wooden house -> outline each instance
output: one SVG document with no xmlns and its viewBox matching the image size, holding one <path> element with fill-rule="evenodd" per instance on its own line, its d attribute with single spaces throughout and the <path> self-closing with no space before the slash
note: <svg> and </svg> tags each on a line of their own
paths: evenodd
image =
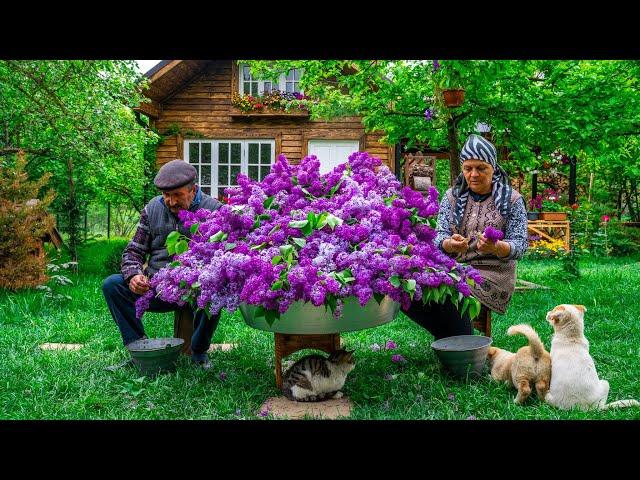
<svg viewBox="0 0 640 480">
<path fill-rule="evenodd" d="M 278 84 L 252 77 L 248 68 L 232 60 L 164 60 L 146 73 L 151 85 L 144 93 L 152 102 L 142 104 L 137 110 L 148 116 L 151 123 L 165 138 L 156 151 L 158 166 L 177 158 L 187 161 L 195 166 L 199 174 L 199 184 L 205 192 L 219 198 L 223 195 L 225 187 L 235 185 L 237 173 L 243 173 L 254 179 L 261 180 L 267 173 L 279 154 L 284 154 L 291 163 L 298 163 L 308 154 L 318 155 L 323 173 L 346 161 L 353 151 L 366 151 L 382 160 L 394 172 L 396 168 L 396 146 L 381 143 L 382 132 L 365 133 L 361 117 L 342 117 L 329 120 L 311 120 L 307 110 L 285 111 L 254 111 L 246 113 L 232 106 L 233 93 L 259 95 L 274 89 L 289 92 L 300 92 L 299 79 L 302 72 L 295 70 L 281 76 Z"/>
</svg>

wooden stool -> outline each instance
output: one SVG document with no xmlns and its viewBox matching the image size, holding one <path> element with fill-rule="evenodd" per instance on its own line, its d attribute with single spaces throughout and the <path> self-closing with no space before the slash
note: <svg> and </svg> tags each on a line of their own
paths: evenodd
<svg viewBox="0 0 640 480">
<path fill-rule="evenodd" d="M 191 355 L 191 340 L 194 330 L 193 321 L 193 317 L 189 309 L 185 309 L 174 311 L 174 337 L 184 339 L 182 351 L 184 354 Z"/>
<path fill-rule="evenodd" d="M 282 359 L 293 353 L 303 349 L 318 349 L 331 354 L 340 348 L 340 337 L 339 333 L 329 334 L 285 334 L 275 333 L 275 369 L 276 385 L 280 390 L 282 387 Z"/>
<path fill-rule="evenodd" d="M 483 332 L 486 336 L 491 337 L 491 330 L 492 310 L 488 309 L 482 304 L 480 312 L 478 316 L 473 322 L 473 327 Z"/>
</svg>

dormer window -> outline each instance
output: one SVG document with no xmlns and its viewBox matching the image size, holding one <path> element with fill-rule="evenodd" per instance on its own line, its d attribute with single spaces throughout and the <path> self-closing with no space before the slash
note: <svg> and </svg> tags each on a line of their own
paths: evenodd
<svg viewBox="0 0 640 480">
<path fill-rule="evenodd" d="M 277 82 L 270 80 L 262 80 L 256 79 L 252 76 L 249 65 L 240 65 L 240 78 L 239 93 L 242 95 L 248 95 L 257 96 L 267 94 L 274 90 L 278 90 L 290 93 L 302 93 L 299 84 L 300 78 L 302 73 L 302 69 L 293 69 L 289 71 L 287 75 L 281 74 Z"/>
</svg>

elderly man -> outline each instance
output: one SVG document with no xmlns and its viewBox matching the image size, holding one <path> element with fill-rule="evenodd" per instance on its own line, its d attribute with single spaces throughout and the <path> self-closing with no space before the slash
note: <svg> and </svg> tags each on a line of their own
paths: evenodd
<svg viewBox="0 0 640 480">
<path fill-rule="evenodd" d="M 161 167 L 153 183 L 162 191 L 162 195 L 153 198 L 143 209 L 135 235 L 124 251 L 122 258 L 121 273 L 109 276 L 103 283 L 103 293 L 110 311 L 119 329 L 125 346 L 139 339 L 146 338 L 142 322 L 135 316 L 135 301 L 149 289 L 149 278 L 171 261 L 165 245 L 167 236 L 176 229 L 186 236 L 190 236 L 189 230 L 184 228 L 178 218 L 179 211 L 184 210 L 195 211 L 202 208 L 214 211 L 221 207 L 221 203 L 202 192 L 196 183 L 196 169 L 182 160 L 174 160 Z M 194 321 L 194 332 L 191 340 L 192 360 L 195 364 L 206 369 L 211 367 L 206 353 L 219 320 L 219 315 L 209 318 L 204 311 L 195 312 L 191 311 Z M 181 307 L 153 298 L 148 312 L 167 312 L 177 310 Z M 122 364 L 109 368 L 114 369 L 131 364 L 131 359 Z"/>
</svg>

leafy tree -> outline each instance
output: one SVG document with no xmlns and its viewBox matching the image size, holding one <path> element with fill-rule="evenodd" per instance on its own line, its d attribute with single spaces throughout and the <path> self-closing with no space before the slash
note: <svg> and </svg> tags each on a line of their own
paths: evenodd
<svg viewBox="0 0 640 480">
<path fill-rule="evenodd" d="M 337 60 L 333 61 L 305 60 L 301 61 L 242 61 L 250 65 L 255 76 L 272 78 L 293 68 L 305 69 L 300 82 L 305 93 L 317 99 L 311 110 L 313 118 L 327 118 L 346 114 L 361 115 L 368 130 L 384 130 L 387 143 L 396 143 L 406 137 L 410 144 L 422 142 L 435 149 L 447 149 L 450 153 L 451 182 L 459 172 L 458 151 L 460 143 L 470 133 L 474 133 L 479 122 L 491 125 L 491 136 L 497 145 L 507 147 L 510 154 L 506 169 L 529 171 L 540 167 L 543 158 L 556 149 L 582 160 L 588 157 L 600 159 L 620 150 L 620 137 L 637 137 L 640 132 L 640 100 L 638 89 L 640 61 L 575 61 L 533 60 L 509 61 L 463 60 L 439 61 Z M 453 87 L 465 88 L 465 103 L 458 108 L 447 108 L 442 101 L 441 90 Z M 638 166 L 638 156 L 634 152 L 630 162 Z"/>
<path fill-rule="evenodd" d="M 22 61 L 6 60 L 0 62 L 0 158 L 22 149 L 30 154 L 26 168 L 34 179 L 50 172 L 52 185 L 58 194 L 53 206 L 63 219 L 62 227 L 69 235 L 69 245 L 73 260 L 77 258 L 76 249 L 80 239 L 80 220 L 87 203 L 92 200 L 109 201 L 124 199 L 138 209 L 144 200 L 145 171 L 149 169 L 144 154 L 144 145 L 157 138 L 141 120 L 137 119 L 132 109 L 141 102 L 144 82 L 133 61 L 83 60 Z"/>
</svg>

